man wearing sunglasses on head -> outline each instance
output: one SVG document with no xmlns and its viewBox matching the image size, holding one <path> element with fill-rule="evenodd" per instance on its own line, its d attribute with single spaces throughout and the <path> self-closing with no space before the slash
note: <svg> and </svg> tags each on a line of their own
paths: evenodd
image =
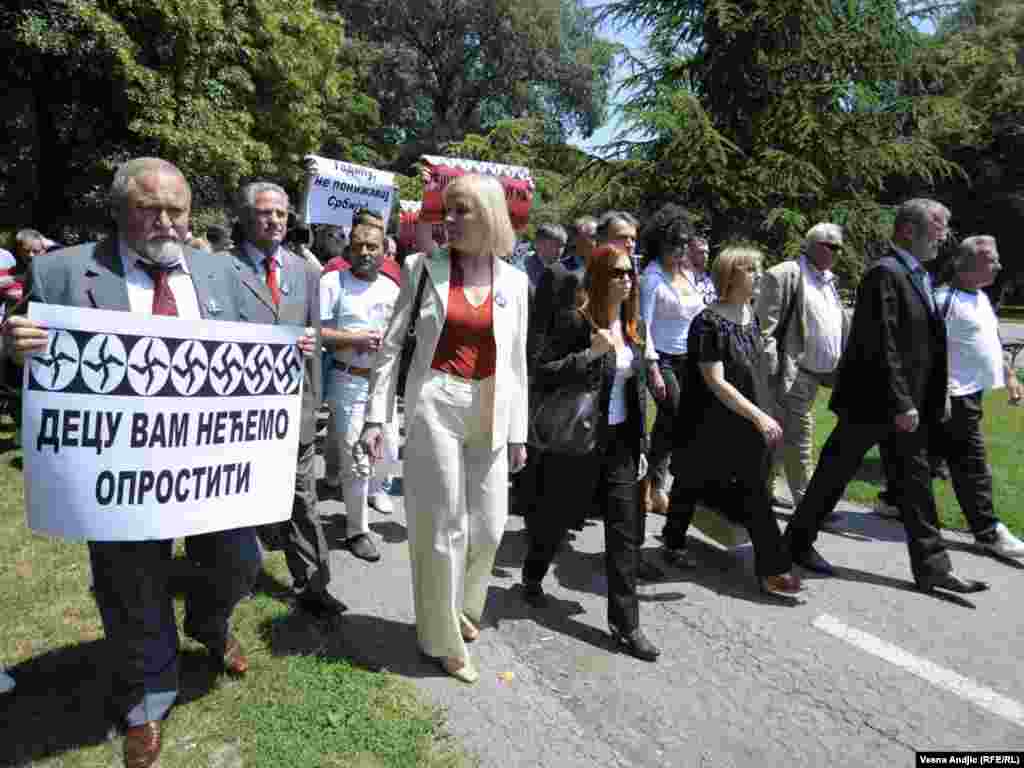
<svg viewBox="0 0 1024 768">
<path fill-rule="evenodd" d="M 769 376 L 769 391 L 777 403 L 776 414 L 783 427 L 782 459 L 794 506 L 802 499 L 812 473 L 813 406 L 820 386 L 830 387 L 849 333 L 850 321 L 841 301 L 832 269 L 843 247 L 843 231 L 837 224 L 823 222 L 815 225 L 806 233 L 801 255 L 798 259 L 783 262 L 765 271 L 756 307 L 764 342 L 765 368 Z"/>
</svg>

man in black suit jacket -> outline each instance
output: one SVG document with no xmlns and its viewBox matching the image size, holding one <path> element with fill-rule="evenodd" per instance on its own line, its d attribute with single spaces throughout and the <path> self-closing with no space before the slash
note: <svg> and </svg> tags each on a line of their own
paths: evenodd
<svg viewBox="0 0 1024 768">
<path fill-rule="evenodd" d="M 840 419 L 823 448 L 815 472 L 786 532 L 794 561 L 811 570 L 830 575 L 835 572 L 813 546 L 822 523 L 832 511 L 872 445 L 885 444 L 886 476 L 891 479 L 889 495 L 900 509 L 905 527 L 913 575 L 918 588 L 927 591 L 937 587 L 963 593 L 985 590 L 987 584 L 955 577 L 940 533 L 927 453 L 929 431 L 947 417 L 948 366 L 945 325 L 935 306 L 929 277 L 923 264 L 933 260 L 947 232 L 949 210 L 933 200 L 917 199 L 904 202 L 897 211 L 890 251 L 867 271 L 859 288 L 852 328 L 829 406 Z"/>
</svg>

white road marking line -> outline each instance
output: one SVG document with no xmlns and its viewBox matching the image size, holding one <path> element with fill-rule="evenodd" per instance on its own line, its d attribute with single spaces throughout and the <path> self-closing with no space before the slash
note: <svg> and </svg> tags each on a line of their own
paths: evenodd
<svg viewBox="0 0 1024 768">
<path fill-rule="evenodd" d="M 823 614 L 813 621 L 814 627 L 845 641 L 864 651 L 880 658 L 921 678 L 935 686 L 946 690 L 1024 729 L 1024 705 L 989 688 L 982 686 L 959 674 L 910 653 L 873 635 L 845 625 L 833 616 Z"/>
</svg>

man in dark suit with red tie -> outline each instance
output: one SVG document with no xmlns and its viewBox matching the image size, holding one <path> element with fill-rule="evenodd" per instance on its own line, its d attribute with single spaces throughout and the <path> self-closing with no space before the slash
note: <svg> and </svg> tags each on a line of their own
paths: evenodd
<svg viewBox="0 0 1024 768">
<path fill-rule="evenodd" d="M 319 271 L 282 245 L 286 234 L 289 200 L 285 190 L 273 182 L 257 181 L 244 186 L 239 194 L 238 213 L 242 241 L 230 252 L 236 274 L 243 287 L 239 312 L 242 321 L 305 327 L 316 348 L 320 349 Z M 321 401 L 320 354 L 306 359 L 302 406 L 299 451 L 292 520 L 284 525 L 286 560 L 293 579 L 293 591 L 300 605 L 318 617 L 338 616 L 347 607 L 329 592 L 330 572 L 330 555 L 318 511 L 314 468 L 316 424 L 316 413 Z"/>
<path fill-rule="evenodd" d="M 938 588 L 960 593 L 987 590 L 986 583 L 956 577 L 940 534 L 927 451 L 929 433 L 947 417 L 948 364 L 945 325 L 936 308 L 926 264 L 934 259 L 947 233 L 949 211 L 935 200 L 915 199 L 905 202 L 897 209 L 890 251 L 868 270 L 860 284 L 849 342 L 842 359 L 830 406 L 840 419 L 823 447 L 816 470 L 786 532 L 794 561 L 813 571 L 829 575 L 835 571 L 813 546 L 823 521 L 832 512 L 870 447 L 884 443 L 891 498 L 900 509 L 905 527 L 914 581 L 923 592 Z"/>
</svg>

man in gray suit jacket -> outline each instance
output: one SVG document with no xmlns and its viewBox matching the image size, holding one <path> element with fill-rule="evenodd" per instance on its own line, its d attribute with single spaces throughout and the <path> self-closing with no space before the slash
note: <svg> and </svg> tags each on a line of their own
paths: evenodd
<svg viewBox="0 0 1024 768">
<path fill-rule="evenodd" d="M 795 504 L 800 502 L 811 477 L 814 421 L 813 407 L 820 385 L 830 387 L 849 334 L 849 317 L 843 307 L 831 270 L 843 245 L 843 232 L 837 224 L 819 222 L 806 233 L 803 253 L 798 260 L 785 261 L 769 269 L 763 278 L 756 309 L 764 340 L 764 365 L 769 383 L 768 394 L 784 430 L 782 456 L 788 482 Z"/>
<path fill-rule="evenodd" d="M 244 321 L 305 327 L 318 351 L 320 347 L 319 271 L 282 246 L 286 233 L 289 202 L 285 190 L 272 182 L 256 181 L 244 186 L 239 195 L 239 225 L 245 239 L 230 252 L 230 261 L 243 287 L 239 318 Z M 292 520 L 285 524 L 285 555 L 293 580 L 293 590 L 300 605 L 317 616 L 335 616 L 346 610 L 346 605 L 329 593 L 330 555 L 318 513 L 314 464 L 317 409 L 321 402 L 320 354 L 307 358 L 303 394 L 299 452 Z"/>
<path fill-rule="evenodd" d="M 51 304 L 215 320 L 243 320 L 244 291 L 232 262 L 183 246 L 189 223 L 191 195 L 187 181 L 174 165 L 156 158 L 137 158 L 122 165 L 115 175 L 110 194 L 118 231 L 110 238 L 40 256 L 32 264 L 31 299 Z M 114 676 L 117 711 L 127 726 L 123 747 L 126 768 L 146 768 L 156 761 L 161 749 L 161 723 L 176 699 L 178 682 L 178 641 L 170 580 L 173 540 L 88 542 L 94 589 L 111 655 L 120 664 Z M 185 538 L 185 549 L 196 575 L 186 596 L 185 633 L 207 647 L 230 675 L 244 675 L 249 664 L 229 626 L 229 617 L 240 598 L 250 590 L 260 568 L 260 552 L 253 528 L 242 528 Z M 48 332 L 22 316 L 10 320 L 5 339 L 14 362 L 21 365 L 27 355 L 46 351 Z M 312 352 L 312 344 L 305 340 L 300 345 L 304 353 Z"/>
</svg>

